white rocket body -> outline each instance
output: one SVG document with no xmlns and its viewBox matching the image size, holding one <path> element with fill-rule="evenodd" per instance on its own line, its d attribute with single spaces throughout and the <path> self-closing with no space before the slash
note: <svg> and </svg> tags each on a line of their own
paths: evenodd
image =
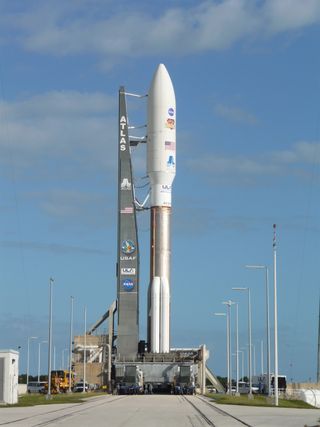
<svg viewBox="0 0 320 427">
<path fill-rule="evenodd" d="M 166 353 L 170 351 L 170 259 L 171 255 L 170 238 L 171 190 L 176 170 L 176 107 L 174 89 L 169 75 L 164 65 L 160 64 L 155 72 L 148 95 L 148 120 L 147 159 L 147 172 L 150 180 L 151 190 L 151 226 L 150 281 L 148 303 L 148 339 L 151 351 L 157 353 Z"/>
</svg>

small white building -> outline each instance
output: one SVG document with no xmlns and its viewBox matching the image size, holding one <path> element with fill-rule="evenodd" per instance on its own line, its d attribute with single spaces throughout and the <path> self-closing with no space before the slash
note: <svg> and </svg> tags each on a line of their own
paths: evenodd
<svg viewBox="0 0 320 427">
<path fill-rule="evenodd" d="M 12 350 L 0 350 L 0 403 L 10 404 L 14 404 L 18 402 L 18 372 L 19 352 Z"/>
</svg>

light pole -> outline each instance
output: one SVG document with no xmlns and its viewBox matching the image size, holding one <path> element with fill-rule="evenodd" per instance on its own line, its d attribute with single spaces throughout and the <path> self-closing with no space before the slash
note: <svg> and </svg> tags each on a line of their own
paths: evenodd
<svg viewBox="0 0 320 427">
<path fill-rule="evenodd" d="M 41 360 L 41 344 L 46 343 L 48 343 L 48 341 L 44 340 L 46 341 L 42 341 L 38 343 L 38 382 L 40 382 L 40 376 Z"/>
<path fill-rule="evenodd" d="M 235 301 L 236 309 L 236 395 L 239 395 L 239 344 L 238 325 L 238 305 L 240 305 L 236 302 Z"/>
<path fill-rule="evenodd" d="M 227 313 L 228 333 L 228 360 L 229 366 L 228 370 L 229 372 L 229 376 L 228 389 L 230 395 L 232 391 L 232 369 L 231 362 L 232 360 L 231 355 L 232 351 L 231 346 L 231 305 L 235 304 L 233 301 L 229 300 L 221 303 L 227 306 Z"/>
<path fill-rule="evenodd" d="M 269 397 L 271 394 L 271 380 L 270 365 L 271 367 L 270 360 L 270 325 L 269 304 L 269 275 L 268 266 L 264 265 L 246 265 L 246 268 L 253 269 L 264 269 L 265 271 L 265 277 L 266 299 L 266 324 L 267 346 L 267 375 L 268 393 Z"/>
<path fill-rule="evenodd" d="M 30 360 L 29 362 L 30 356 L 30 340 L 39 338 L 37 337 L 36 337 L 30 336 L 32 337 L 28 337 L 27 342 L 27 376 L 26 381 L 28 386 L 29 378 L 29 364 Z"/>
<path fill-rule="evenodd" d="M 273 252 L 274 258 L 273 256 L 274 266 L 274 386 L 275 402 L 275 406 L 279 406 L 278 385 L 278 327 L 277 322 L 278 324 L 277 315 L 277 268 L 276 233 L 276 223 L 273 226 L 274 231 L 273 240 Z"/>
<path fill-rule="evenodd" d="M 260 347 L 261 363 L 261 373 L 262 377 L 264 373 L 264 367 L 263 363 L 264 359 L 263 346 L 263 341 L 262 339 L 260 343 Z"/>
<path fill-rule="evenodd" d="M 106 344 L 106 345 L 108 349 L 108 374 L 107 378 L 108 386 L 108 393 L 112 392 L 111 391 L 111 376 L 112 358 L 112 352 L 111 345 L 107 343 Z"/>
<path fill-rule="evenodd" d="M 84 347 L 83 366 L 83 393 L 87 392 L 86 391 L 85 389 L 86 381 L 86 331 L 87 313 L 87 308 L 85 305 L 84 312 Z"/>
<path fill-rule="evenodd" d="M 65 359 L 65 353 L 70 351 L 69 350 L 68 348 L 64 348 L 62 351 L 62 357 L 61 355 L 62 365 L 62 370 L 66 370 L 65 369 L 68 365 L 69 364 L 68 357 L 67 355 Z"/>
<path fill-rule="evenodd" d="M 244 375 L 248 378 L 249 378 L 249 359 L 248 344 L 246 349 L 246 347 L 241 347 L 241 349 L 243 352 L 243 357 L 245 357 L 246 361 L 246 374 L 248 375 Z M 245 356 L 245 352 L 247 352 L 248 353 L 246 357 Z"/>
<path fill-rule="evenodd" d="M 54 280 L 54 279 L 50 277 L 49 282 L 49 321 L 48 342 L 48 392 L 46 397 L 47 399 L 51 399 L 51 357 L 52 350 L 51 352 L 52 344 L 52 287 Z"/>
<path fill-rule="evenodd" d="M 74 298 L 75 297 L 71 296 L 71 303 L 70 322 L 70 340 L 69 359 L 69 392 L 73 391 L 72 390 L 72 371 L 71 373 L 72 365 L 72 346 L 73 336 L 72 338 L 73 332 L 73 312 Z"/>
<path fill-rule="evenodd" d="M 229 360 L 229 324 L 228 317 L 226 313 L 214 313 L 215 316 L 225 316 L 227 320 L 226 325 L 227 325 L 226 330 L 227 337 L 226 342 L 226 351 L 227 359 L 226 357 L 227 365 L 227 394 L 230 380 L 230 376 L 229 367 L 230 369 Z"/>
<path fill-rule="evenodd" d="M 53 346 L 53 370 L 56 370 L 56 346 Z"/>
<path fill-rule="evenodd" d="M 241 376 L 243 382 L 244 380 L 244 351 L 240 350 L 239 349 L 239 353 L 241 353 Z"/>
<path fill-rule="evenodd" d="M 249 397 L 252 398 L 252 363 L 251 354 L 252 348 L 251 327 L 251 301 L 250 288 L 246 287 L 235 287 L 231 289 L 233 290 L 240 291 L 247 291 L 248 293 L 248 325 L 249 345 Z"/>
</svg>

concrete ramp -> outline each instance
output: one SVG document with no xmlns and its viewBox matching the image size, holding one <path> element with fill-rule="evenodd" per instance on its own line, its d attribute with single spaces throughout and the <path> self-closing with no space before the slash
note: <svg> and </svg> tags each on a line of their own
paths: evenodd
<svg viewBox="0 0 320 427">
<path fill-rule="evenodd" d="M 216 390 L 220 393 L 225 393 L 225 390 L 223 386 L 217 378 L 208 367 L 207 365 L 206 367 L 206 381 L 209 381 L 212 385 L 212 386 L 216 388 Z"/>
</svg>

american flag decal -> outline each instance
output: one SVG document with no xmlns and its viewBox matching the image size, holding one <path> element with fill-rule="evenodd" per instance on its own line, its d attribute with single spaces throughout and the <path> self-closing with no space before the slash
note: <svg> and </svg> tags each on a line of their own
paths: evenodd
<svg viewBox="0 0 320 427">
<path fill-rule="evenodd" d="M 133 212 L 133 207 L 126 207 L 123 209 L 121 209 L 120 213 L 125 214 L 132 214 Z"/>
<path fill-rule="evenodd" d="M 175 150 L 175 142 L 169 141 L 165 141 L 165 149 L 168 150 Z"/>
</svg>

